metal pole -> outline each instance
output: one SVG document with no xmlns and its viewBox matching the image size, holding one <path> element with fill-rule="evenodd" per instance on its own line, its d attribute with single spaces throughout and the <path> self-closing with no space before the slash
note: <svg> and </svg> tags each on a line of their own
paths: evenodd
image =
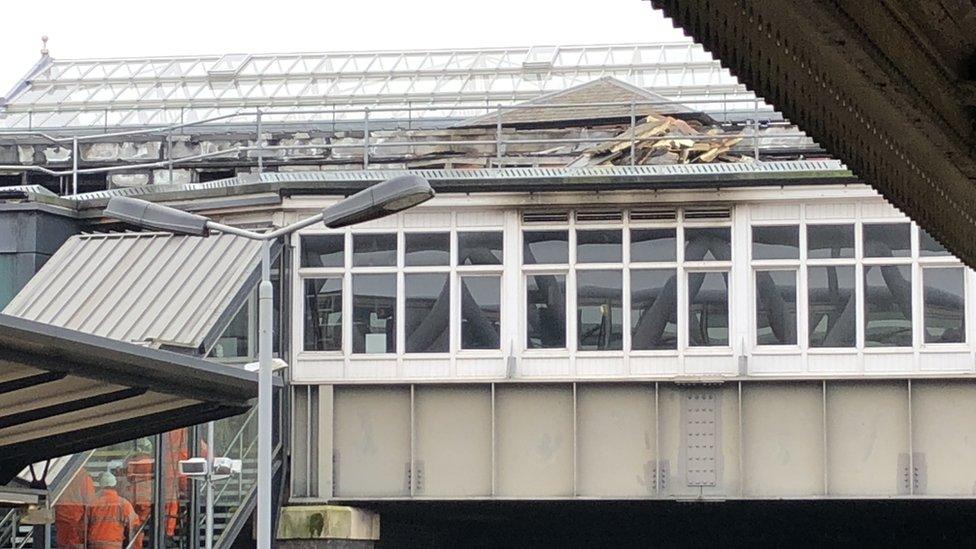
<svg viewBox="0 0 976 549">
<path fill-rule="evenodd" d="M 207 425 L 207 456 L 206 497 L 205 532 L 205 549 L 213 549 L 214 519 L 213 467 L 214 445 L 214 422 L 210 421 Z"/>
<path fill-rule="evenodd" d="M 635 102 L 633 98 L 631 102 L 630 123 L 630 165 L 635 166 L 636 131 L 636 119 Z"/>
<path fill-rule="evenodd" d="M 369 134 L 370 136 L 369 123 L 369 115 L 370 111 L 369 107 L 364 107 L 364 126 L 363 149 L 363 170 L 368 169 L 369 165 L 369 145 L 370 141 Z"/>
<path fill-rule="evenodd" d="M 758 163 L 759 159 L 759 120 L 758 122 L 759 114 L 759 110 L 758 97 L 754 102 L 754 151 L 755 159 Z"/>
<path fill-rule="evenodd" d="M 257 154 L 258 152 L 257 165 L 258 173 L 259 175 L 263 173 L 263 150 L 262 127 L 262 111 L 257 108 L 256 115 L 256 125 L 257 135 L 256 144 L 258 147 Z"/>
<path fill-rule="evenodd" d="M 501 168 L 501 162 L 502 152 L 501 148 L 502 134 L 502 105 L 498 103 L 497 108 L 496 137 L 496 141 L 495 145 L 496 151 L 496 167 Z"/>
<path fill-rule="evenodd" d="M 167 149 L 168 171 L 168 183 L 173 185 L 173 168 L 172 145 L 172 138 L 171 133 L 167 133 Z"/>
<path fill-rule="evenodd" d="M 73 137 L 72 140 L 72 195 L 78 195 L 78 141 L 77 137 Z"/>
<path fill-rule="evenodd" d="M 271 549 L 271 507 L 272 491 L 271 487 L 272 429 L 272 313 L 273 286 L 270 280 L 270 241 L 266 240 L 262 242 L 262 277 L 259 288 L 259 344 L 258 447 L 257 520 L 257 549 Z"/>
</svg>

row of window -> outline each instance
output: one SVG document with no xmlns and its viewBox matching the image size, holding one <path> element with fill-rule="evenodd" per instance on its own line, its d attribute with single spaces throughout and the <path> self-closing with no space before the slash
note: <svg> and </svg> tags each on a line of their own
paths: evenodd
<svg viewBox="0 0 976 549">
<path fill-rule="evenodd" d="M 501 268 L 503 256 L 503 234 L 497 231 L 449 233 L 404 233 L 402 259 L 397 233 L 368 233 L 351 235 L 352 253 L 346 258 L 345 235 L 308 235 L 301 238 L 301 269 L 315 273 L 302 279 L 305 314 L 304 350 L 338 351 L 343 349 L 343 300 L 346 270 L 351 272 L 348 289 L 351 293 L 351 349 L 355 354 L 385 354 L 397 351 L 397 298 L 402 265 L 404 351 L 408 353 L 450 353 L 452 294 L 452 285 L 456 285 L 460 304 L 460 349 L 500 349 L 501 321 Z M 452 261 L 452 235 L 455 240 L 456 259 Z"/>
<path fill-rule="evenodd" d="M 913 324 L 913 275 L 921 275 L 923 343 L 965 343 L 965 271 L 940 244 L 923 231 L 918 231 L 918 253 L 913 255 L 912 230 L 910 223 L 863 223 L 860 251 L 855 245 L 856 224 L 806 225 L 806 252 L 801 262 L 800 229 L 798 225 L 752 227 L 752 255 L 755 278 L 757 343 L 761 345 L 797 345 L 798 280 L 805 280 L 808 342 L 809 347 L 855 347 L 857 343 L 857 309 L 859 302 L 863 308 L 863 346 L 868 347 L 909 347 L 915 344 Z M 859 289 L 857 282 L 859 271 L 862 281 Z"/>
<path fill-rule="evenodd" d="M 524 307 L 524 346 L 529 349 L 626 350 L 675 350 L 681 347 L 724 347 L 730 345 L 730 281 L 733 249 L 730 226 L 717 225 L 696 227 L 570 228 L 525 229 L 521 235 L 522 303 Z M 797 346 L 802 332 L 809 347 L 857 347 L 860 306 L 863 346 L 913 346 L 913 275 L 920 274 L 924 343 L 965 343 L 965 271 L 936 241 L 920 230 L 915 254 L 910 223 L 757 225 L 751 228 L 751 255 L 755 298 L 755 342 L 760 345 Z M 357 354 L 397 353 L 398 322 L 403 324 L 402 353 L 446 353 L 454 349 L 501 349 L 503 234 L 499 231 L 306 235 L 300 241 L 305 315 L 304 350 L 337 351 L 344 349 L 343 310 L 351 315 L 350 351 Z M 461 324 L 456 337 L 451 333 L 452 310 Z M 574 331 L 568 324 L 570 306 L 574 308 Z M 403 311 L 397 312 L 398 295 L 402 293 Z M 805 311 L 805 325 L 800 325 L 800 310 Z M 452 348 L 452 336 L 460 339 Z"/>
</svg>

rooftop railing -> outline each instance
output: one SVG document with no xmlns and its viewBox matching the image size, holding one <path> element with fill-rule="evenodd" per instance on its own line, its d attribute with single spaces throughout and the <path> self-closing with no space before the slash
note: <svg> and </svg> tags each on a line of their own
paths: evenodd
<svg viewBox="0 0 976 549">
<path fill-rule="evenodd" d="M 494 105 L 483 107 L 487 114 L 496 114 L 494 139 L 455 139 L 423 141 L 372 139 L 376 123 L 395 121 L 399 130 L 415 130 L 416 118 L 376 118 L 386 113 L 435 112 L 445 110 L 457 110 L 456 106 L 425 105 L 324 109 L 264 110 L 257 108 L 191 122 L 112 132 L 87 131 L 73 135 L 59 136 L 39 131 L 0 131 L 0 139 L 38 138 L 51 144 L 71 147 L 71 168 L 59 170 L 31 164 L 0 165 L 2 171 L 37 172 L 54 177 L 71 177 L 70 194 L 78 194 L 78 175 L 165 168 L 169 171 L 169 182 L 173 181 L 173 169 L 198 161 L 230 154 L 255 153 L 257 174 L 263 173 L 265 155 L 277 151 L 362 149 L 362 169 L 369 169 L 373 159 L 381 157 L 384 149 L 423 146 L 492 146 L 494 153 L 493 167 L 500 168 L 506 165 L 505 150 L 507 145 L 536 145 L 626 144 L 629 149 L 629 165 L 636 165 L 636 148 L 642 144 L 679 139 L 690 142 L 737 138 L 750 144 L 754 158 L 758 161 L 763 140 L 789 138 L 810 139 L 804 132 L 786 131 L 767 136 L 759 135 L 766 123 L 760 120 L 763 103 L 759 98 L 694 99 L 693 104 L 730 103 L 747 103 L 755 115 L 743 125 L 752 129 L 751 134 L 681 135 L 668 134 L 637 136 L 638 120 L 649 113 L 638 112 L 638 107 L 682 107 L 680 114 L 696 114 L 694 110 L 670 100 L 651 101 L 564 103 Z M 629 129 L 614 137 L 602 136 L 571 138 L 540 137 L 536 138 L 514 138 L 504 132 L 506 113 L 524 109 L 548 110 L 554 109 L 615 108 L 629 108 L 629 115 L 621 115 L 619 110 L 608 113 L 607 118 L 629 118 Z M 265 144 L 266 116 L 282 117 L 314 114 L 360 114 L 355 131 L 362 132 L 362 143 L 330 143 L 275 145 Z M 79 146 L 84 143 L 128 138 L 153 135 L 166 143 L 163 159 L 149 162 L 87 168 L 79 168 Z M 253 128 L 253 145 L 240 145 L 198 154 L 173 157 L 174 136 L 185 134 L 188 128 L 222 127 L 232 121 L 239 127 Z"/>
</svg>

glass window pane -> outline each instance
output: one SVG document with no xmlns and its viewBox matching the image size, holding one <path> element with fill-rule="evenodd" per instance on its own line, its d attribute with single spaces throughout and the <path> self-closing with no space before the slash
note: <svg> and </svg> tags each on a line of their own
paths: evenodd
<svg viewBox="0 0 976 549">
<path fill-rule="evenodd" d="M 397 235 L 393 233 L 384 233 L 380 234 L 353 234 L 353 266 L 396 266 L 397 242 Z"/>
<path fill-rule="evenodd" d="M 334 235 L 310 235 L 301 237 L 301 267 L 344 267 L 344 235 L 336 234 Z"/>
<path fill-rule="evenodd" d="M 577 263 L 618 263 L 622 261 L 622 230 L 578 230 L 576 234 L 577 238 Z"/>
<path fill-rule="evenodd" d="M 911 225 L 907 223 L 888 223 L 884 224 L 864 224 L 863 232 L 864 257 L 907 257 L 911 255 Z"/>
<path fill-rule="evenodd" d="M 853 258 L 855 254 L 855 236 L 854 225 L 807 225 L 807 234 L 808 258 L 812 259 L 833 258 Z"/>
<path fill-rule="evenodd" d="M 907 265 L 894 265 L 892 266 L 864 266 L 865 312 L 865 346 L 912 346 L 911 266 Z"/>
<path fill-rule="evenodd" d="M 719 227 L 715 228 L 685 228 L 685 261 L 707 261 L 711 260 L 726 261 L 731 259 L 731 233 L 729 227 Z"/>
<path fill-rule="evenodd" d="M 458 232 L 458 265 L 501 265 L 503 260 L 503 232 L 490 231 L 488 232 Z"/>
<path fill-rule="evenodd" d="M 461 280 L 461 349 L 500 349 L 500 276 L 463 276 Z"/>
<path fill-rule="evenodd" d="M 566 285 L 565 275 L 527 275 L 526 279 L 527 299 L 527 327 L 526 344 L 527 348 L 566 348 L 566 328 L 565 315 L 566 297 L 565 293 Z"/>
<path fill-rule="evenodd" d="M 622 350 L 622 314 L 623 310 L 622 293 L 622 273 L 618 271 L 579 271 L 577 275 L 577 329 L 579 350 Z"/>
<path fill-rule="evenodd" d="M 752 258 L 757 260 L 774 259 L 799 259 L 799 225 L 784 225 L 782 226 L 752 226 Z"/>
<path fill-rule="evenodd" d="M 924 323 L 926 343 L 965 343 L 965 311 L 964 268 L 927 268 L 923 270 L 924 296 Z"/>
<path fill-rule="evenodd" d="M 855 273 L 854 266 L 810 266 L 807 270 L 808 300 L 808 315 L 809 347 L 851 347 L 855 346 L 856 328 Z"/>
<path fill-rule="evenodd" d="M 551 264 L 568 262 L 568 231 L 524 231 L 523 236 L 524 243 L 523 252 L 523 264 Z"/>
<path fill-rule="evenodd" d="M 405 233 L 405 240 L 404 265 L 409 266 L 434 266 L 450 264 L 450 233 Z"/>
<path fill-rule="evenodd" d="M 342 338 L 342 278 L 308 279 L 304 280 L 304 298 L 305 302 L 304 321 L 304 351 L 332 351 L 341 350 Z"/>
<path fill-rule="evenodd" d="M 631 289 L 631 316 L 632 350 L 672 350 L 677 348 L 677 279 L 675 270 L 671 269 L 661 270 L 634 270 L 630 271 Z"/>
<path fill-rule="evenodd" d="M 689 310 L 689 346 L 728 346 L 729 340 L 728 272 L 712 272 L 704 273 L 699 272 L 688 274 Z"/>
<path fill-rule="evenodd" d="M 935 256 L 952 255 L 942 245 L 926 232 L 920 229 L 919 234 L 920 239 L 919 242 L 919 252 L 921 256 Z"/>
<path fill-rule="evenodd" d="M 404 277 L 405 305 L 405 347 L 407 353 L 445 353 L 449 351 L 450 293 L 449 279 L 447 273 L 436 273 L 434 274 L 409 274 Z"/>
<path fill-rule="evenodd" d="M 676 260 L 676 228 L 661 228 L 659 229 L 631 229 L 630 262 L 667 262 Z"/>
<path fill-rule="evenodd" d="M 788 270 L 756 271 L 756 290 L 757 306 L 756 311 L 757 341 L 758 345 L 793 345 L 797 344 L 796 329 L 797 324 L 796 295 L 796 271 Z"/>
<path fill-rule="evenodd" d="M 208 356 L 217 359 L 241 358 L 250 356 L 248 345 L 250 328 L 249 319 L 250 307 L 246 301 L 214 345 Z"/>
<path fill-rule="evenodd" d="M 396 298 L 396 274 L 360 274 L 353 277 L 353 353 L 393 353 L 397 350 L 395 346 Z"/>
</svg>

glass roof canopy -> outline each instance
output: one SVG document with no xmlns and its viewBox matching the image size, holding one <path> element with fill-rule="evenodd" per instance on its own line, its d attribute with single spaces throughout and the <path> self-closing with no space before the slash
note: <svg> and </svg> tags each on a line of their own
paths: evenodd
<svg viewBox="0 0 976 549">
<path fill-rule="evenodd" d="M 698 44 L 680 43 L 404 51 L 307 53 L 186 57 L 61 60 L 47 59 L 19 85 L 0 109 L 0 128 L 9 131 L 141 127 L 195 122 L 221 116 L 248 113 L 252 118 L 226 119 L 220 124 L 253 123 L 253 111 L 261 107 L 266 123 L 305 123 L 362 120 L 364 106 L 373 109 L 370 119 L 453 120 L 480 115 L 500 104 L 512 104 L 609 75 L 712 114 L 754 111 L 753 103 L 724 101 L 755 98 Z M 760 102 L 760 108 L 767 113 L 771 109 Z"/>
</svg>

